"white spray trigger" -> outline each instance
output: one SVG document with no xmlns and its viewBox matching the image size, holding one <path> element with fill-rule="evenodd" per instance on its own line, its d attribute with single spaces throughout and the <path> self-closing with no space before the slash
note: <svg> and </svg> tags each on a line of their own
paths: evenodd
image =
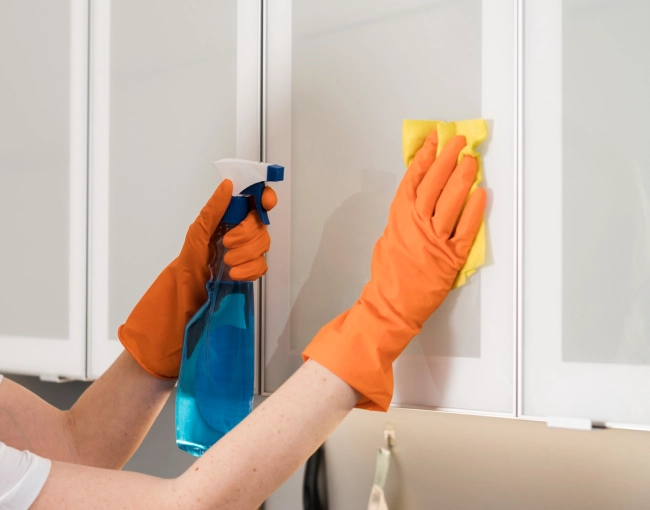
<svg viewBox="0 0 650 510">
<path fill-rule="evenodd" d="M 231 180 L 233 184 L 233 196 L 239 195 L 242 191 L 256 183 L 267 181 L 267 170 L 269 165 L 266 163 L 261 163 L 247 160 L 231 158 L 227 158 L 212 162 L 222 180 L 227 179 Z"/>
<path fill-rule="evenodd" d="M 262 195 L 266 181 L 270 181 L 275 182 L 284 180 L 284 167 L 277 165 L 270 165 L 266 163 L 230 158 L 214 161 L 213 164 L 220 176 L 222 180 L 227 179 L 231 180 L 233 184 L 233 196 L 237 196 L 245 192 L 245 196 L 251 196 L 255 203 L 255 207 L 264 224 L 269 224 L 269 220 L 267 212 L 262 205 Z"/>
</svg>

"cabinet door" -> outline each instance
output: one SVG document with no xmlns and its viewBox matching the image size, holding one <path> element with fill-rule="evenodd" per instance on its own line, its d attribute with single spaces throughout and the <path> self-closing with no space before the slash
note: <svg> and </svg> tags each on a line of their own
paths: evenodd
<svg viewBox="0 0 650 510">
<path fill-rule="evenodd" d="M 83 0 L 52 2 L 45 0 L 8 0 L 0 3 L 0 233 L 2 252 L 0 271 L 0 371 L 39 375 L 54 375 L 81 378 L 85 377 L 86 261 L 87 33 L 87 2 Z"/>
<path fill-rule="evenodd" d="M 447 119 L 487 118 L 491 135 L 482 148 L 489 199 L 486 216 L 489 244 L 487 264 L 463 287 L 453 292 L 395 364 L 395 405 L 432 407 L 505 414 L 514 413 L 515 237 L 515 150 L 516 24 L 515 2 L 508 0 L 464 0 L 350 1 L 280 0 L 268 3 L 268 21 L 266 159 L 286 165 L 288 180 L 278 186 L 279 204 L 271 219 L 272 245 L 266 282 L 263 367 L 264 393 L 274 391 L 301 363 L 300 353 L 322 325 L 354 303 L 370 274 L 371 249 L 385 226 L 389 206 L 404 170 L 401 154 L 402 119 Z"/>
<path fill-rule="evenodd" d="M 529 1 L 525 5 L 525 118 L 523 286 L 523 414 L 535 417 L 559 416 L 588 418 L 614 424 L 650 426 L 650 223 L 650 171 L 647 144 L 650 109 L 650 63 L 648 59 L 650 4 L 644 0 L 609 2 L 558 0 L 543 2 Z"/>
<path fill-rule="evenodd" d="M 99 376 L 122 350 L 116 330 L 163 268 L 177 256 L 184 241 L 186 230 L 220 182 L 211 161 L 225 157 L 259 158 L 259 3 L 254 0 L 195 1 L 189 6 L 182 2 L 158 2 L 154 0 L 94 0 L 92 13 L 92 95 L 90 293 L 90 377 Z"/>
</svg>

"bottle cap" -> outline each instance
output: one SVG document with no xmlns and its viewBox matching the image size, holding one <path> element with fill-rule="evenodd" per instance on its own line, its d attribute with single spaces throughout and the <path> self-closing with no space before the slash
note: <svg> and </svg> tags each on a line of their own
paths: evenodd
<svg viewBox="0 0 650 510">
<path fill-rule="evenodd" d="M 247 197 L 241 196 L 232 197 L 229 205 L 221 221 L 223 223 L 234 225 L 241 223 L 246 217 L 249 211 L 249 201 Z"/>
</svg>

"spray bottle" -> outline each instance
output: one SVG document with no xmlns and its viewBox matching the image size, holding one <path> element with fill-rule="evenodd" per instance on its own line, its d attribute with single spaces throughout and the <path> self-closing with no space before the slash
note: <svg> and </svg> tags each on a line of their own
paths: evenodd
<svg viewBox="0 0 650 510">
<path fill-rule="evenodd" d="M 266 182 L 284 180 L 284 167 L 237 159 L 223 159 L 213 163 L 222 179 L 230 179 L 233 183 L 233 196 L 225 214 L 211 239 L 210 278 L 206 285 L 208 300 L 186 325 L 176 403 L 176 424 L 177 446 L 195 456 L 201 455 L 249 414 L 252 410 L 254 377 L 254 290 L 252 281 L 234 281 L 229 276 L 230 267 L 223 262 L 227 250 L 223 245 L 223 235 L 243 221 L 250 210 L 256 209 L 264 224 L 269 224 L 267 211 L 262 207 L 261 198 Z"/>
</svg>

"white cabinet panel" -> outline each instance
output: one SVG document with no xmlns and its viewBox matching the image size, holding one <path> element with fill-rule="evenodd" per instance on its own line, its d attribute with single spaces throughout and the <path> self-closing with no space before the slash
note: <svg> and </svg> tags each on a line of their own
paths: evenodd
<svg viewBox="0 0 650 510">
<path fill-rule="evenodd" d="M 87 115 L 87 2 L 82 0 L 51 2 L 45 0 L 11 1 L 0 2 L 0 232 L 2 255 L 0 276 L 0 370 L 29 374 L 44 374 L 83 378 L 85 374 L 86 175 Z"/>
<path fill-rule="evenodd" d="M 158 2 L 154 0 L 97 0 L 93 3 L 92 44 L 91 246 L 91 311 L 90 376 L 100 375 L 121 350 L 116 330 L 158 274 L 180 251 L 187 229 L 219 182 L 211 163 L 215 159 L 234 156 L 259 159 L 259 141 L 258 85 L 259 7 L 256 1 L 196 1 L 189 6 L 181 2 Z"/>
<path fill-rule="evenodd" d="M 581 417 L 621 424 L 650 425 L 650 170 L 647 154 L 648 123 L 650 115 L 650 64 L 648 60 L 650 3 L 642 0 L 609 1 L 555 0 L 548 2 L 527 1 L 525 12 L 525 115 L 523 315 L 524 390 L 523 411 L 525 415 Z"/>
<path fill-rule="evenodd" d="M 486 186 L 491 190 L 487 215 L 489 243 L 488 264 L 463 288 L 455 290 L 395 364 L 395 404 L 503 413 L 514 413 L 515 235 L 515 97 L 516 27 L 515 2 L 470 0 L 346 1 L 287 0 L 268 3 L 268 21 L 266 159 L 286 165 L 288 180 L 277 187 L 280 200 L 271 225 L 273 242 L 266 285 L 263 391 L 272 392 L 302 363 L 300 353 L 321 326 L 353 304 L 369 276 L 372 247 L 385 226 L 389 206 L 404 170 L 401 149 L 401 120 L 415 118 L 456 120 L 480 117 L 487 118 L 492 135 L 484 145 Z"/>
</svg>

